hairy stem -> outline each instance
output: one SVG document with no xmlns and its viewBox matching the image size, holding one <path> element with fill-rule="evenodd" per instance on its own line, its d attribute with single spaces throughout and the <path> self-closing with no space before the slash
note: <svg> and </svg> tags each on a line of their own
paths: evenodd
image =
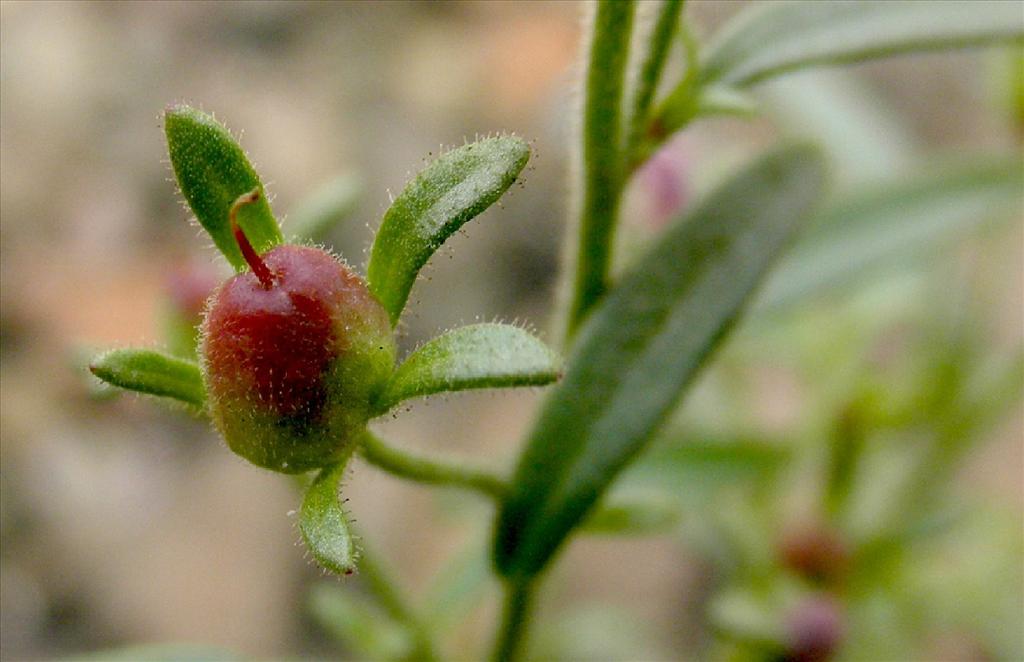
<svg viewBox="0 0 1024 662">
<path fill-rule="evenodd" d="M 476 491 L 495 499 L 501 499 L 506 492 L 507 486 L 504 480 L 494 473 L 481 468 L 469 466 L 457 461 L 429 458 L 412 454 L 402 449 L 392 446 L 368 430 L 362 440 L 362 455 L 368 462 L 398 476 L 422 483 L 460 487 Z"/>
<path fill-rule="evenodd" d="M 623 91 L 634 8 L 632 0 L 599 0 L 596 11 L 585 86 L 582 146 L 582 197 L 579 212 L 579 240 L 573 290 L 568 319 L 567 336 L 571 337 L 589 311 L 606 290 L 611 252 L 612 237 L 621 194 L 622 166 L 620 136 Z"/>
<path fill-rule="evenodd" d="M 505 585 L 505 600 L 503 606 L 501 624 L 492 659 L 496 662 L 514 662 L 519 659 L 525 649 L 526 637 L 534 595 L 534 584 L 529 581 L 518 581 L 512 580 Z"/>
</svg>

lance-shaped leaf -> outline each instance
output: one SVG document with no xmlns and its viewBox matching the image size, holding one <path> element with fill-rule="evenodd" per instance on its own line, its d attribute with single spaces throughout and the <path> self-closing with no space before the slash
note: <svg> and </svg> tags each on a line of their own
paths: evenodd
<svg viewBox="0 0 1024 662">
<path fill-rule="evenodd" d="M 402 400 L 443 392 L 473 389 L 545 385 L 558 379 L 563 364 L 557 354 L 529 332 L 512 325 L 489 323 L 457 328 L 431 340 L 414 352 L 398 367 L 378 398 L 376 409 L 383 413 Z"/>
<path fill-rule="evenodd" d="M 323 469 L 308 489 L 302 503 L 299 516 L 299 527 L 305 544 L 319 565 L 328 570 L 341 575 L 351 575 L 355 570 L 358 553 L 339 491 L 347 462 L 343 461 Z"/>
<path fill-rule="evenodd" d="M 822 194 L 825 167 L 816 149 L 800 146 L 779 150 L 755 162 L 723 186 L 687 218 L 670 229 L 605 298 L 585 324 L 569 360 L 566 374 L 544 405 L 499 515 L 494 551 L 496 567 L 503 575 L 520 582 L 543 569 L 572 529 L 583 520 L 614 479 L 642 447 L 677 402 L 682 391 L 728 331 L 759 282 Z"/>
<path fill-rule="evenodd" d="M 986 221 L 1020 209 L 1021 183 L 1024 179 L 1024 167 L 1018 158 L 1002 160 L 988 160 L 942 168 L 856 193 L 836 202 L 818 216 L 811 231 L 771 276 L 759 298 L 758 309 L 778 310 L 855 279 L 864 277 L 886 264 L 905 263 L 908 256 L 926 254 L 937 245 L 962 236 Z"/>
<path fill-rule="evenodd" d="M 291 235 L 301 239 L 322 240 L 329 233 L 331 229 L 355 210 L 363 193 L 363 184 L 359 177 L 352 174 L 344 174 L 331 179 L 316 189 L 295 208 L 287 219 L 286 228 Z"/>
<path fill-rule="evenodd" d="M 852 1 L 775 2 L 764 3 L 742 12 L 726 26 L 708 46 L 701 73 L 702 81 L 745 85 L 803 67 L 847 63 L 908 52 L 973 46 L 1024 38 L 1024 24 L 1019 3 L 986 0 L 929 2 L 913 0 L 870 0 L 853 2 Z"/>
<path fill-rule="evenodd" d="M 239 196 L 255 189 L 263 190 L 260 180 L 243 151 L 229 131 L 211 116 L 188 106 L 170 106 L 165 112 L 165 130 L 170 158 L 180 189 L 200 224 L 209 233 L 217 247 L 237 271 L 248 268 L 229 226 L 229 210 Z M 240 207 L 238 211 L 238 223 L 257 252 L 262 253 L 283 241 L 281 233 L 264 194 L 257 201 Z"/>
<path fill-rule="evenodd" d="M 370 288 L 388 312 L 393 325 L 397 322 L 419 271 L 433 253 L 459 228 L 493 204 L 514 182 L 529 158 L 530 151 L 527 142 L 513 136 L 500 136 L 472 143 L 446 153 L 417 175 L 406 187 L 386 212 L 372 248 L 367 275 Z"/>
<path fill-rule="evenodd" d="M 117 387 L 138 392 L 175 399 L 202 410 L 205 402 L 205 391 L 199 366 L 194 362 L 171 356 L 154 350 L 138 349 L 118 349 L 109 351 L 95 358 L 89 365 L 90 371 L 100 379 Z"/>
</svg>

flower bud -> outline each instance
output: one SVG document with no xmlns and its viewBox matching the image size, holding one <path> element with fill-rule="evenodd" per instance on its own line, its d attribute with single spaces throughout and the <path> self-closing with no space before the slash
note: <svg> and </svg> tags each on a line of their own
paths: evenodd
<svg viewBox="0 0 1024 662">
<path fill-rule="evenodd" d="M 370 401 L 394 368 L 396 350 L 387 315 L 358 274 L 321 249 L 281 244 L 258 257 L 236 225 L 236 239 L 253 271 L 241 273 L 226 281 L 213 295 L 202 327 L 201 356 L 211 416 L 232 450 L 256 465 L 286 473 L 297 473 L 325 466 L 344 458 L 351 450 L 371 413 Z"/>
</svg>

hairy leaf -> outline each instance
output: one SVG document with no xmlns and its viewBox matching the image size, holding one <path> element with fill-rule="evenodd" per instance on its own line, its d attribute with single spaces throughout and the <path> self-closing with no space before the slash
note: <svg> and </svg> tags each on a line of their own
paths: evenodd
<svg viewBox="0 0 1024 662">
<path fill-rule="evenodd" d="M 188 106 L 170 106 L 165 112 L 165 130 L 170 159 L 181 191 L 200 224 L 209 233 L 217 247 L 237 271 L 244 270 L 247 266 L 230 228 L 229 211 L 238 197 L 255 189 L 263 192 L 262 184 L 243 151 L 229 131 L 211 116 Z M 280 229 L 271 211 L 265 195 L 260 195 L 257 201 L 239 208 L 237 221 L 258 254 L 262 253 L 283 241 Z"/>
<path fill-rule="evenodd" d="M 367 275 L 370 288 L 388 311 L 392 324 L 397 322 L 419 271 L 434 252 L 459 228 L 493 204 L 513 184 L 528 161 L 530 150 L 526 142 L 514 136 L 499 136 L 478 141 L 450 151 L 433 162 L 410 182 L 386 212 L 372 248 Z"/>
<path fill-rule="evenodd" d="M 909 0 L 825 1 L 764 3 L 742 12 L 726 25 L 708 46 L 701 74 L 703 83 L 722 82 L 737 85 L 749 84 L 802 67 L 848 63 L 908 52 L 973 46 L 1024 38 L 1024 24 L 1019 3 L 986 0 L 929 2 Z"/>
<path fill-rule="evenodd" d="M 462 327 L 448 332 L 431 340 L 410 355 L 396 370 L 377 400 L 377 411 L 386 411 L 399 402 L 408 399 L 436 393 L 471 389 L 545 385 L 554 381 L 560 376 L 561 361 L 555 352 L 530 333 L 515 326 L 491 323 Z"/>
<path fill-rule="evenodd" d="M 148 394 L 172 398 L 201 409 L 205 402 L 205 391 L 199 366 L 193 362 L 148 349 L 116 349 L 97 356 L 89 365 L 90 371 L 100 379 L 117 387 Z"/>
<path fill-rule="evenodd" d="M 568 362 L 567 374 L 545 403 L 499 515 L 494 552 L 496 565 L 504 576 L 524 580 L 540 571 L 570 533 L 586 516 L 624 466 L 634 457 L 679 399 L 680 394 L 731 327 L 746 301 L 821 195 L 824 184 L 824 164 L 816 149 L 799 146 L 779 150 L 755 162 L 719 189 L 691 215 L 670 229 L 621 281 L 585 324 Z"/>
<path fill-rule="evenodd" d="M 318 564 L 326 569 L 341 575 L 350 575 L 355 571 L 358 554 L 350 528 L 348 517 L 339 494 L 340 485 L 347 463 L 343 461 L 323 469 L 306 492 L 300 511 L 299 526 L 304 541 Z"/>
</svg>

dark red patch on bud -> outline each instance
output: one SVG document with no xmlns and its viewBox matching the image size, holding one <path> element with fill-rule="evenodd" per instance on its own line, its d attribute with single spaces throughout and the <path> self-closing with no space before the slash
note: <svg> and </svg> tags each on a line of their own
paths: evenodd
<svg viewBox="0 0 1024 662">
<path fill-rule="evenodd" d="M 265 254 L 266 265 L 278 282 L 268 290 L 252 272 L 230 279 L 216 296 L 207 319 L 208 336 L 204 349 L 210 365 L 222 366 L 245 384 L 261 405 L 282 416 L 303 415 L 312 421 L 319 417 L 325 399 L 327 368 L 343 351 L 344 340 L 336 334 L 328 307 L 332 301 L 338 305 L 345 293 L 357 295 L 362 285 L 358 277 L 340 266 L 332 257 L 318 250 L 296 246 L 281 246 Z"/>
</svg>

